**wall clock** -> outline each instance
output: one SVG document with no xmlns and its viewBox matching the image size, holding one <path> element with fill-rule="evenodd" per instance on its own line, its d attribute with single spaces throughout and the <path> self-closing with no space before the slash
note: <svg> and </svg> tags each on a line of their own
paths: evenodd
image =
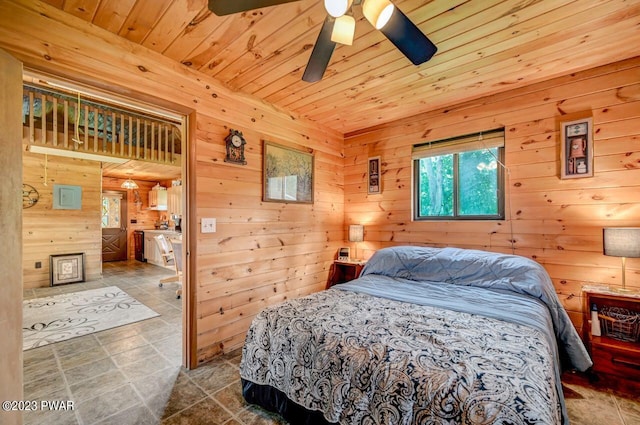
<svg viewBox="0 0 640 425">
<path fill-rule="evenodd" d="M 237 164 L 246 165 L 247 163 L 244 154 L 244 150 L 246 141 L 243 136 L 242 132 L 236 130 L 230 129 L 230 133 L 226 136 L 225 140 L 226 144 L 226 153 L 225 162 L 228 162 Z"/>
<path fill-rule="evenodd" d="M 37 190 L 32 186 L 28 184 L 22 184 L 23 200 L 23 209 L 29 208 L 33 206 L 38 202 L 39 198 L 39 194 Z"/>
</svg>

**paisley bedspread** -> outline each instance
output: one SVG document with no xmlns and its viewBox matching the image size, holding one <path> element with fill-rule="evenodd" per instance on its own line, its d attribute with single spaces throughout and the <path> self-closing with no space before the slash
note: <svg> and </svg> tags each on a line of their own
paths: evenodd
<svg viewBox="0 0 640 425">
<path fill-rule="evenodd" d="M 546 303 L 529 294 L 464 284 L 460 285 L 425 281 L 382 275 L 373 272 L 353 281 L 322 292 L 267 308 L 257 315 L 248 332 L 240 366 L 241 379 L 280 390 L 290 400 L 308 410 L 321 412 L 328 422 L 346 424 L 553 424 L 568 423 L 559 376 L 557 325 Z"/>
</svg>

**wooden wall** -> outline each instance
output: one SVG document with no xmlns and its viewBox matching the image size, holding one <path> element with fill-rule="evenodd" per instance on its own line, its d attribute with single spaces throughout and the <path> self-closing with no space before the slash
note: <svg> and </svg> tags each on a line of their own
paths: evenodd
<svg viewBox="0 0 640 425">
<path fill-rule="evenodd" d="M 267 305 L 304 295 L 324 289 L 333 259 L 344 238 L 343 229 L 344 213 L 342 139 L 320 129 L 301 129 L 286 117 L 273 117 L 263 122 L 259 131 L 243 126 L 233 128 L 242 130 L 247 142 L 247 166 L 224 163 L 224 144 L 220 142 L 229 133 L 225 122 L 203 113 L 198 116 L 197 130 L 198 150 L 196 161 L 197 187 L 196 204 L 199 217 L 212 217 L 217 219 L 217 233 L 198 235 L 197 279 L 198 283 L 198 346 L 203 349 L 202 356 L 207 358 L 225 349 L 240 347 L 253 316 Z M 264 139 L 313 153 L 315 161 L 314 205 L 262 202 L 262 143 Z"/>
<path fill-rule="evenodd" d="M 299 118 L 255 98 L 234 92 L 215 80 L 40 2 L 6 1 L 0 4 L 0 46 L 24 62 L 26 66 L 65 77 L 123 95 L 148 101 L 186 113 L 195 112 L 195 120 L 190 121 L 191 143 L 186 147 L 196 154 L 189 166 L 195 168 L 195 181 L 190 182 L 191 227 L 197 229 L 202 217 L 218 218 L 218 232 L 211 234 L 193 233 L 189 248 L 197 264 L 195 272 L 196 304 L 195 308 L 198 360 L 203 361 L 218 353 L 240 347 L 252 316 L 265 305 L 322 289 L 328 277 L 328 270 L 336 251 L 344 239 L 343 135 Z M 262 143 L 264 139 L 311 151 L 315 154 L 315 202 L 312 206 L 262 202 Z M 247 166 L 224 163 L 224 139 L 230 128 L 242 131 L 247 141 Z"/>
<path fill-rule="evenodd" d="M 99 162 L 53 156 L 23 152 L 23 182 L 32 185 L 39 193 L 40 197 L 35 206 L 22 210 L 23 228 L 23 276 L 25 288 L 45 287 L 50 285 L 49 255 L 85 252 L 85 271 L 87 280 L 101 277 L 101 170 Z M 82 204 L 80 210 L 69 210 L 53 209 L 53 184 L 78 185 L 82 187 Z M 36 268 L 35 262 L 41 263 L 41 268 Z"/>
<path fill-rule="evenodd" d="M 133 233 L 136 230 L 154 229 L 155 224 L 159 219 L 161 211 L 149 210 L 149 199 L 148 195 L 151 188 L 157 184 L 157 181 L 146 181 L 137 179 L 133 176 L 135 181 L 138 185 L 140 189 L 132 190 L 121 189 L 121 185 L 125 179 L 121 179 L 112 177 L 103 177 L 102 181 L 102 185 L 103 190 L 109 190 L 122 191 L 127 193 L 127 229 L 128 259 L 135 259 L 135 247 Z M 137 205 L 135 202 L 135 192 L 137 191 L 143 204 Z M 132 223 L 131 220 L 136 220 L 136 223 Z"/>
<path fill-rule="evenodd" d="M 640 226 L 640 57 L 626 61 L 533 85 L 524 88 L 408 118 L 345 136 L 345 225 L 360 223 L 365 225 L 365 241 L 358 247 L 365 250 L 365 258 L 381 247 L 400 244 L 463 247 L 523 255 L 541 263 L 549 273 L 562 300 L 577 327 L 581 326 L 581 285 L 594 282 L 618 287 L 621 282 L 621 258 L 603 256 L 602 251 L 602 228 L 608 226 Z M 501 127 L 506 131 L 506 164 L 511 172 L 507 182 L 506 221 L 443 222 L 412 222 L 411 200 L 412 180 L 411 148 L 413 144 Z M 559 122 L 586 116 L 593 117 L 594 129 L 595 175 L 591 178 L 559 180 Z M 367 157 L 381 155 L 382 194 L 367 195 L 366 177 Z M 640 259 L 627 259 L 627 286 L 640 289 Z"/>
</svg>

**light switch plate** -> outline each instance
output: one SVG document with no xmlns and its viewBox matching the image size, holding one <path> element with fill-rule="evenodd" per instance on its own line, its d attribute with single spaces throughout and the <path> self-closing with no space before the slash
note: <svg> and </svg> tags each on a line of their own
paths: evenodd
<svg viewBox="0 0 640 425">
<path fill-rule="evenodd" d="M 215 233 L 216 231 L 216 219 L 214 218 L 202 218 L 201 223 L 201 233 Z"/>
</svg>

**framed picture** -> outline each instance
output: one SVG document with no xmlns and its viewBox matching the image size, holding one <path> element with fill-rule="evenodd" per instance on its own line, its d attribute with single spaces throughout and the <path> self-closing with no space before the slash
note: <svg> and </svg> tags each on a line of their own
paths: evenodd
<svg viewBox="0 0 640 425">
<path fill-rule="evenodd" d="M 85 281 L 85 274 L 84 263 L 85 253 L 76 253 L 74 254 L 70 254 L 50 255 L 50 285 L 53 286 L 70 283 L 81 282 Z"/>
<path fill-rule="evenodd" d="M 593 142 L 592 117 L 561 123 L 561 168 L 561 179 L 589 177 L 593 177 Z"/>
<path fill-rule="evenodd" d="M 314 188 L 314 158 L 313 154 L 273 143 L 264 140 L 263 163 L 263 201 L 312 204 Z"/>
<path fill-rule="evenodd" d="M 368 158 L 368 194 L 376 194 L 381 193 L 380 166 L 380 156 Z"/>
</svg>

